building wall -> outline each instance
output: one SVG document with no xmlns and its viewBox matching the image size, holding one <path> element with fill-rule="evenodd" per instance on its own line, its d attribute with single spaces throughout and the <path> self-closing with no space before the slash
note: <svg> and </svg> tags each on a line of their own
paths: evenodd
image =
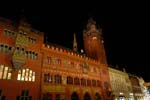
<svg viewBox="0 0 150 100">
<path fill-rule="evenodd" d="M 108 70 L 107 63 L 103 64 L 97 60 L 92 60 L 94 59 L 89 58 L 82 54 L 76 53 L 71 50 L 51 44 L 44 44 L 44 34 L 32 28 L 25 20 L 21 20 L 19 24 L 14 26 L 13 22 L 3 19 L 0 22 L 0 59 L 1 57 L 0 64 L 0 98 L 4 98 L 7 100 L 18 100 L 22 99 L 37 100 L 43 99 L 44 100 L 50 99 L 52 97 L 53 100 L 56 99 L 69 100 L 74 97 L 77 97 L 81 99 L 88 98 L 88 95 L 91 100 L 98 99 L 107 100 L 111 99 L 111 90 Z"/>
<path fill-rule="evenodd" d="M 32 28 L 26 29 L 26 27 L 20 25 L 16 26 L 14 26 L 13 22 L 10 21 L 5 19 L 0 19 L 0 93 L 1 91 L 0 97 L 7 100 L 19 100 L 19 98 L 23 99 L 24 98 L 29 98 L 33 100 L 37 100 L 39 98 L 40 92 L 40 80 L 41 72 L 40 74 L 41 68 L 41 59 L 40 48 L 43 42 L 43 36 L 41 32 L 40 35 L 37 31 L 33 31 L 33 29 Z"/>
<path fill-rule="evenodd" d="M 114 100 L 119 100 L 119 96 L 121 98 L 122 97 L 126 100 L 133 98 L 132 93 L 133 95 L 131 84 L 129 80 L 129 78 L 128 73 L 118 70 L 114 68 L 109 67 L 110 78 L 110 82 L 111 84 L 114 97 Z"/>
</svg>

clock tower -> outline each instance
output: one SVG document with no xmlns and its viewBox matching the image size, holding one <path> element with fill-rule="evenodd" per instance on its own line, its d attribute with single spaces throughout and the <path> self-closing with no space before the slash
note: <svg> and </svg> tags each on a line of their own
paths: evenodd
<svg viewBox="0 0 150 100">
<path fill-rule="evenodd" d="M 86 28 L 83 33 L 84 47 L 86 55 L 94 59 L 99 61 L 100 63 L 105 64 L 106 64 L 106 59 L 104 47 L 103 42 L 104 42 L 103 40 L 102 33 L 102 29 L 98 29 L 96 26 L 96 23 L 91 17 L 88 21 Z"/>
</svg>

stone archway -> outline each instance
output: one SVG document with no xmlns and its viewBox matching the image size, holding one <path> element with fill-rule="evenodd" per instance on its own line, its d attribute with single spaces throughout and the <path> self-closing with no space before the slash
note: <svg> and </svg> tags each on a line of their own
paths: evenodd
<svg viewBox="0 0 150 100">
<path fill-rule="evenodd" d="M 90 97 L 89 93 L 85 93 L 84 98 L 84 100 L 91 100 Z"/>
<path fill-rule="evenodd" d="M 99 94 L 97 92 L 94 97 L 94 100 L 101 100 L 101 98 Z"/>
<path fill-rule="evenodd" d="M 71 96 L 71 100 L 79 100 L 78 94 L 75 92 L 73 92 Z"/>
</svg>

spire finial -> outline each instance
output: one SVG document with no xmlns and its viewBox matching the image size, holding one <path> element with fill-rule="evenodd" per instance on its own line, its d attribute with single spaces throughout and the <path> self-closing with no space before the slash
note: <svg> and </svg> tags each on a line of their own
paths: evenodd
<svg viewBox="0 0 150 100">
<path fill-rule="evenodd" d="M 73 47 L 73 51 L 77 52 L 77 43 L 76 38 L 76 34 L 74 32 L 74 36 Z"/>
</svg>

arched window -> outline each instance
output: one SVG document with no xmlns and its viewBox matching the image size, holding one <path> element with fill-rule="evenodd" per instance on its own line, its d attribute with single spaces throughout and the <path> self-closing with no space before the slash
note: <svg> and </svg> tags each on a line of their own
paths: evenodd
<svg viewBox="0 0 150 100">
<path fill-rule="evenodd" d="M 22 81 L 30 81 L 34 82 L 35 80 L 35 72 L 31 71 L 33 70 L 27 69 L 23 69 L 18 71 L 18 75 L 17 80 Z"/>
</svg>

